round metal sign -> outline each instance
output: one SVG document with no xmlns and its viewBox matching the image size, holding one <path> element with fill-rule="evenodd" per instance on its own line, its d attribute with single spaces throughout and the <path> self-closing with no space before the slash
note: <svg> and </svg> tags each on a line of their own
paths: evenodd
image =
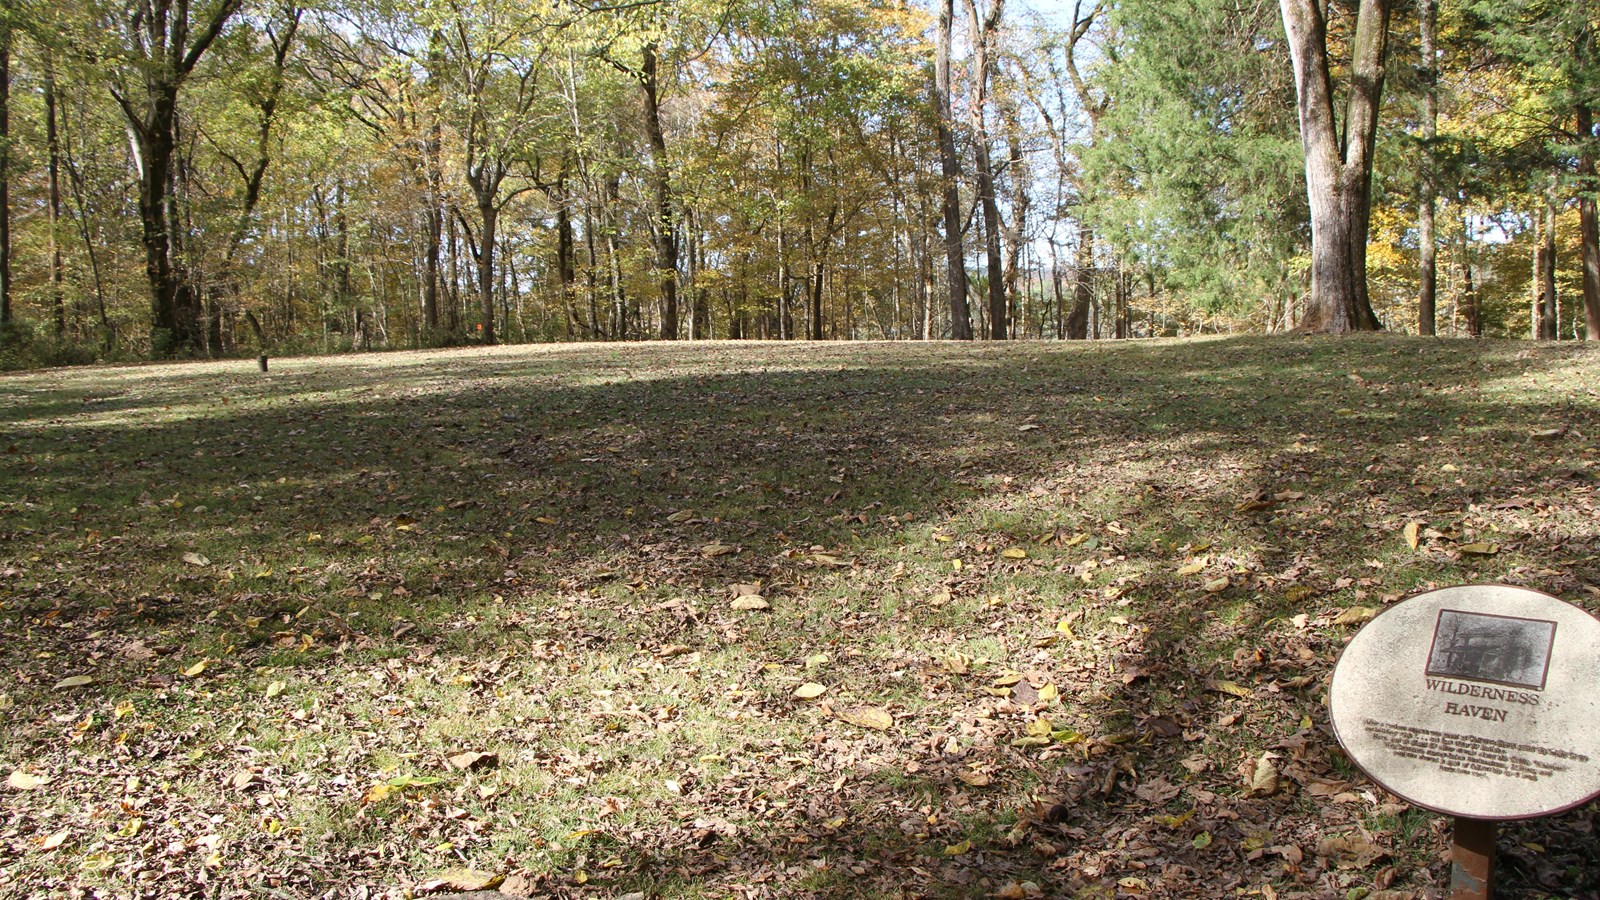
<svg viewBox="0 0 1600 900">
<path fill-rule="evenodd" d="M 1580 608 L 1538 591 L 1502 585 L 1474 585 L 1439 589 L 1414 596 L 1383 611 L 1351 639 L 1335 665 L 1330 692 L 1330 715 L 1336 738 L 1359 768 L 1384 788 L 1415 805 L 1448 815 L 1485 819 L 1521 819 L 1561 812 L 1600 795 L 1600 621 Z"/>
</svg>

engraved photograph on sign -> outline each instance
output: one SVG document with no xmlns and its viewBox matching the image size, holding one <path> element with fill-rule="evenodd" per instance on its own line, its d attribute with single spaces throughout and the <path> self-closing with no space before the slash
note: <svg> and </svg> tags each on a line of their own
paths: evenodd
<svg viewBox="0 0 1600 900">
<path fill-rule="evenodd" d="M 1416 805 L 1450 815 L 1489 819 L 1527 818 L 1561 811 L 1600 796 L 1600 692 L 1592 682 L 1600 669 L 1600 621 L 1580 608 L 1538 591 L 1501 585 L 1476 585 L 1439 589 L 1414 596 L 1385 610 L 1351 639 L 1335 667 L 1329 693 L 1330 718 L 1337 739 L 1358 767 L 1384 788 Z"/>
<path fill-rule="evenodd" d="M 1439 613 L 1426 674 L 1543 689 L 1556 625 L 1554 621 L 1534 620 L 1445 609 Z"/>
</svg>

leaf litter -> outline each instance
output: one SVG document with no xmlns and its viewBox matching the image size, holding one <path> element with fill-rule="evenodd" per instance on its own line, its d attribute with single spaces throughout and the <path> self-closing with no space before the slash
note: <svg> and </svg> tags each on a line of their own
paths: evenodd
<svg viewBox="0 0 1600 900">
<path fill-rule="evenodd" d="M 214 364 L 29 374 L 0 404 L 8 441 L 0 593 L 8 779 L 0 893 L 38 894 L 46 886 L 245 897 L 267 892 L 384 897 L 494 885 L 515 896 L 1202 896 L 1430 896 L 1445 883 L 1438 823 L 1354 775 L 1327 735 L 1319 685 L 1356 626 L 1412 590 L 1471 579 L 1526 584 L 1593 607 L 1600 599 L 1592 523 L 1600 459 L 1581 441 L 1494 440 L 1494 434 L 1596 433 L 1596 359 L 1584 350 L 1527 356 L 1525 345 L 1360 338 L 1346 342 L 1249 340 L 1108 345 L 515 348 L 308 361 L 269 382 Z M 1581 864 L 1598 850 L 1579 814 L 1507 826 L 1507 889 L 1577 895 L 1597 888 Z M 128 411 L 72 405 L 111 380 L 130 398 Z M 1001 422 L 980 398 L 996 390 L 1010 409 Z M 227 391 L 227 408 L 191 401 Z"/>
</svg>

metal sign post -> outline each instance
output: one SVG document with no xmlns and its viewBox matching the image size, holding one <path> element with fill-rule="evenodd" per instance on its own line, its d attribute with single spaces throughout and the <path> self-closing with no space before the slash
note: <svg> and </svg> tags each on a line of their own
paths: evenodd
<svg viewBox="0 0 1600 900">
<path fill-rule="evenodd" d="M 1494 888 L 1495 853 L 1498 822 L 1457 816 L 1454 820 L 1453 836 L 1451 882 L 1451 900 L 1492 900 Z"/>
</svg>

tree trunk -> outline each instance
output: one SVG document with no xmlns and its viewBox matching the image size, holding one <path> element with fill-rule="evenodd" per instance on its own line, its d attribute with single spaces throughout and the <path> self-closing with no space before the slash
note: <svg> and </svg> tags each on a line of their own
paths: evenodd
<svg viewBox="0 0 1600 900">
<path fill-rule="evenodd" d="M 992 340 L 1005 340 L 1009 333 L 1009 318 L 1005 292 L 1001 246 L 1001 232 L 1004 226 L 1000 219 L 995 187 L 986 110 L 992 68 L 991 51 L 994 35 L 1004 8 L 1004 0 L 993 0 L 989 15 L 981 17 L 976 0 L 965 0 L 972 30 L 973 74 L 974 89 L 970 116 L 973 130 L 976 188 L 982 211 L 989 335 Z"/>
<path fill-rule="evenodd" d="M 677 251 L 668 159 L 660 110 L 657 46 L 648 43 L 644 49 L 640 78 L 645 100 L 645 123 L 652 154 L 650 177 L 655 203 L 654 234 L 661 320 L 659 334 L 661 340 L 675 340 L 678 336 L 677 273 Z"/>
<path fill-rule="evenodd" d="M 494 303 L 494 260 L 498 210 L 493 204 L 479 203 L 480 231 L 477 259 L 477 276 L 483 344 L 493 345 L 497 342 L 496 327 L 496 311 Z"/>
<path fill-rule="evenodd" d="M 11 145 L 10 132 L 10 67 L 12 36 L 8 10 L 2 10 L 0 22 L 0 325 L 12 323 L 14 316 L 12 297 L 10 215 Z"/>
<path fill-rule="evenodd" d="M 1539 340 L 1559 340 L 1558 301 L 1556 282 L 1556 207 L 1552 188 L 1542 212 L 1542 221 L 1535 259 L 1535 273 L 1538 287 L 1537 316 L 1537 336 Z"/>
<path fill-rule="evenodd" d="M 955 0 L 943 0 L 939 4 L 933 96 L 942 176 L 944 234 L 951 315 L 951 338 L 959 340 L 971 340 L 972 334 L 968 304 L 959 191 L 960 181 L 960 166 L 954 142 L 951 97 L 951 38 Z"/>
<path fill-rule="evenodd" d="M 1594 110 L 1581 105 L 1577 112 L 1578 132 L 1586 138 L 1579 155 L 1577 174 L 1580 179 L 1580 196 L 1579 203 L 1583 298 L 1585 313 L 1585 336 L 1590 341 L 1600 340 L 1600 223 L 1597 219 L 1596 193 L 1600 192 L 1593 140 L 1594 128 Z"/>
<path fill-rule="evenodd" d="M 1091 280 L 1094 256 L 1092 232 L 1083 224 L 1079 223 L 1080 232 L 1075 261 L 1074 306 L 1065 323 L 1065 337 L 1071 340 L 1085 340 L 1088 336 L 1088 323 L 1092 300 Z"/>
<path fill-rule="evenodd" d="M 1423 151 L 1418 224 L 1419 242 L 1419 291 L 1418 330 L 1420 335 L 1431 336 L 1436 333 L 1437 256 L 1435 220 L 1437 184 L 1435 144 L 1437 137 L 1437 65 L 1435 49 L 1435 32 L 1437 0 L 1419 0 L 1418 5 L 1422 89 L 1423 93 L 1422 130 Z"/>
<path fill-rule="evenodd" d="M 1348 104 L 1340 134 L 1327 52 L 1326 25 L 1319 0 L 1280 0 L 1296 80 L 1299 124 L 1304 153 L 1312 231 L 1312 264 L 1310 292 L 1299 327 L 1300 331 L 1334 333 L 1375 330 L 1380 327 L 1368 301 L 1365 271 L 1373 155 L 1384 76 L 1389 14 L 1388 0 L 1361 0 L 1352 43 Z"/>
</svg>

